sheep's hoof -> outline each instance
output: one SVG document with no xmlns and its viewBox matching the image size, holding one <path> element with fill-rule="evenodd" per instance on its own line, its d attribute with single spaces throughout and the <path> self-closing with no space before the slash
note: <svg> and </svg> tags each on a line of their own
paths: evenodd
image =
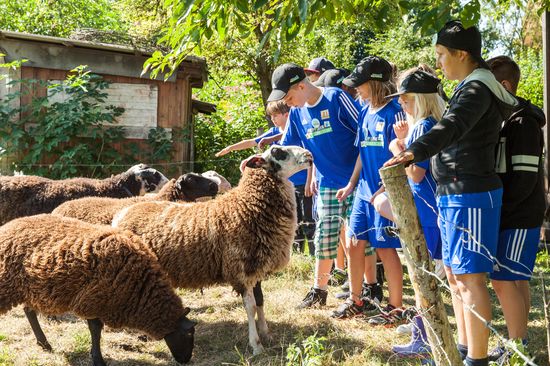
<svg viewBox="0 0 550 366">
<path fill-rule="evenodd" d="M 270 332 L 266 332 L 264 333 L 260 333 L 260 337 L 262 341 L 262 343 L 271 343 L 273 341 L 273 337 Z"/>
<path fill-rule="evenodd" d="M 253 347 L 253 355 L 256 356 L 264 352 L 265 351 L 264 347 L 260 344 L 259 344 L 255 347 Z"/>
<path fill-rule="evenodd" d="M 37 344 L 44 350 L 48 352 L 52 352 L 53 350 L 51 345 L 50 345 L 48 341 L 40 342 L 42 341 L 37 341 Z"/>
</svg>

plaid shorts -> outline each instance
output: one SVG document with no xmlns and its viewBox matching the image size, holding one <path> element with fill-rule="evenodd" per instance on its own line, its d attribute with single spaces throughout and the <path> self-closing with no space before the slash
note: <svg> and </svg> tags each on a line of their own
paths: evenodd
<svg viewBox="0 0 550 366">
<path fill-rule="evenodd" d="M 315 257 L 319 259 L 336 259 L 338 247 L 340 230 L 343 224 L 347 225 L 353 201 L 353 194 L 347 197 L 345 201 L 339 203 L 336 198 L 336 194 L 338 190 L 334 188 L 320 187 L 317 199 L 317 213 L 318 219 L 316 222 L 316 226 L 314 239 L 315 247 Z"/>
</svg>

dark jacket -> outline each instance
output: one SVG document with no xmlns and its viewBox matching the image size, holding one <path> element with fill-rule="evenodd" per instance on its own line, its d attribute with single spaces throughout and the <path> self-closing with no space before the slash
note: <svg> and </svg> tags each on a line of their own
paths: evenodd
<svg viewBox="0 0 550 366">
<path fill-rule="evenodd" d="M 420 162 L 433 156 L 431 163 L 432 173 L 438 184 L 437 194 L 441 195 L 482 192 L 497 189 L 503 185 L 495 172 L 495 150 L 502 121 L 508 118 L 517 101 L 498 84 L 493 75 L 487 70 L 476 69 L 465 81 L 463 85 L 457 89 L 449 101 L 449 105 L 442 118 L 429 132 L 419 138 L 407 149 L 414 154 L 414 162 Z M 476 79 L 478 74 L 482 80 Z"/>
<path fill-rule="evenodd" d="M 504 123 L 500 132 L 500 136 L 496 159 L 496 170 L 502 181 L 504 190 L 501 220 L 501 229 L 525 229 L 538 227 L 542 224 L 545 208 L 544 180 L 543 158 L 544 140 L 541 128 L 546 124 L 544 112 L 526 100 L 518 97 L 520 105 L 514 109 L 512 114 Z"/>
</svg>

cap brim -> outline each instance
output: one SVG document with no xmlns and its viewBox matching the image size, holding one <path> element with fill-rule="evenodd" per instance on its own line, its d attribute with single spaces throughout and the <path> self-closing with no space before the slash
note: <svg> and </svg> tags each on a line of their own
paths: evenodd
<svg viewBox="0 0 550 366">
<path fill-rule="evenodd" d="M 318 70 L 314 69 L 304 68 L 304 71 L 316 73 L 320 74 L 321 72 Z"/>
<path fill-rule="evenodd" d="M 351 75 L 343 79 L 342 84 L 343 84 L 349 87 L 355 88 L 366 82 L 361 79 L 353 75 Z"/>
<path fill-rule="evenodd" d="M 491 70 L 490 66 L 487 63 L 481 56 L 473 56 L 472 54 L 472 56 L 478 63 L 480 68 L 485 68 L 483 69 Z"/>
<path fill-rule="evenodd" d="M 275 89 L 273 89 L 269 96 L 267 100 L 269 102 L 278 101 L 282 99 L 286 96 L 287 92 L 281 90 Z"/>
<path fill-rule="evenodd" d="M 402 95 L 407 93 L 406 91 L 402 91 L 400 92 L 394 93 L 386 96 L 385 98 L 391 98 Z"/>
</svg>

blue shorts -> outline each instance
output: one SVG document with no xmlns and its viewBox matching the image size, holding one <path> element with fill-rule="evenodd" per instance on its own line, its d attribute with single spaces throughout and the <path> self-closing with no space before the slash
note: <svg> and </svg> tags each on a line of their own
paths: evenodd
<svg viewBox="0 0 550 366">
<path fill-rule="evenodd" d="M 438 227 L 422 227 L 425 238 L 427 244 L 427 248 L 432 259 L 442 259 L 442 246 L 441 235 L 440 231 Z"/>
<path fill-rule="evenodd" d="M 502 198 L 502 189 L 486 192 L 438 196 L 437 202 L 440 213 L 439 222 L 442 241 L 442 255 L 444 264 L 451 268 L 452 274 L 492 273 L 493 269 L 497 246 L 500 221 L 500 213 Z"/>
<path fill-rule="evenodd" d="M 396 226 L 393 222 L 383 217 L 375 210 L 374 206 L 367 201 L 355 195 L 352 210 L 349 221 L 349 226 L 346 235 L 360 240 L 368 240 L 372 248 L 400 248 L 401 244 L 398 238 L 387 236 L 384 231 L 384 227 L 391 226 Z"/>
<path fill-rule="evenodd" d="M 526 280 L 530 279 L 534 268 L 540 233 L 540 227 L 528 229 L 512 229 L 504 230 L 500 232 L 496 258 L 497 263 L 493 272 L 490 276 L 491 279 L 506 281 Z"/>
</svg>

